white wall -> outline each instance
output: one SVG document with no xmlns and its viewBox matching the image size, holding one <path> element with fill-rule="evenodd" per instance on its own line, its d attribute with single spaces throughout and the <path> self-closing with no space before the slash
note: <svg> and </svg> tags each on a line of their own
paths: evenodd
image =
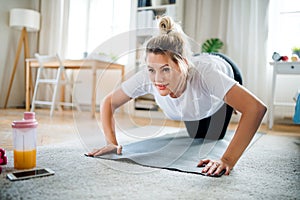
<svg viewBox="0 0 300 200">
<path fill-rule="evenodd" d="M 18 43 L 21 31 L 13 29 L 9 27 L 9 13 L 10 9 L 15 8 L 24 8 L 29 9 L 38 10 L 39 6 L 39 0 L 0 0 L 0 47 L 0 94 L 1 92 L 0 101 L 0 107 L 2 108 L 4 105 L 8 87 L 10 81 L 10 77 L 12 73 Z M 7 106 L 10 107 L 23 106 L 25 101 L 25 83 L 24 58 L 24 54 L 22 49 L 17 68 L 9 100 Z M 28 33 L 29 41 L 30 55 L 33 56 L 34 52 L 36 52 L 38 40 L 38 33 Z"/>
</svg>

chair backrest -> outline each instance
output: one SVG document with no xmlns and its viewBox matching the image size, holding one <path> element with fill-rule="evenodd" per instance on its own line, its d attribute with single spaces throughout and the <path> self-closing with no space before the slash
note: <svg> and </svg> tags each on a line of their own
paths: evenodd
<svg viewBox="0 0 300 200">
<path fill-rule="evenodd" d="M 44 63 L 51 62 L 57 62 L 59 63 L 59 67 L 62 68 L 64 67 L 59 55 L 58 54 L 54 55 L 50 56 L 52 55 L 41 55 L 37 53 L 35 53 L 35 57 L 36 57 L 39 63 L 40 67 L 44 67 Z"/>
</svg>

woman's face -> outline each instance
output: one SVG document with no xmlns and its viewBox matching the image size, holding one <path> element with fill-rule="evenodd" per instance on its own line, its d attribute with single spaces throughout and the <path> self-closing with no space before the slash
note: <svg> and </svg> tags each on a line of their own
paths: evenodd
<svg viewBox="0 0 300 200">
<path fill-rule="evenodd" d="M 173 98 L 176 94 L 180 90 L 182 86 L 183 76 L 178 65 L 170 58 L 166 55 L 164 54 L 160 54 L 148 53 L 146 61 L 150 79 L 155 86 L 159 92 L 161 96 L 166 96 L 170 94 Z"/>
</svg>

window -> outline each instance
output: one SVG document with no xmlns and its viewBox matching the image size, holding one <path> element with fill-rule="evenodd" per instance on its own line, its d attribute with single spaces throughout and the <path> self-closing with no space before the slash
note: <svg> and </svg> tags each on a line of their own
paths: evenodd
<svg viewBox="0 0 300 200">
<path fill-rule="evenodd" d="M 292 48 L 296 46 L 300 47 L 300 0 L 270 0 L 269 9 L 269 25 L 268 48 L 268 61 L 272 61 L 272 55 L 274 51 L 278 52 L 283 56 L 288 56 L 289 62 L 292 55 Z M 300 89 L 300 81 L 298 76 L 288 75 L 277 76 L 276 84 L 275 101 L 280 102 L 295 103 L 293 98 L 298 90 Z M 274 109 L 278 110 L 275 113 L 282 118 L 288 117 L 289 118 L 294 115 L 295 107 L 285 106 L 278 106 Z M 272 67 L 268 66 L 268 71 L 269 79 L 272 80 Z M 270 85 L 272 84 L 270 81 Z"/>
<path fill-rule="evenodd" d="M 103 42 L 108 39 L 112 36 L 125 31 L 128 31 L 130 27 L 130 17 L 131 1 L 129 0 L 70 0 L 69 26 L 68 39 L 68 46 L 66 56 L 69 58 L 81 58 L 84 56 L 84 52 L 90 53 L 98 46 Z"/>
<path fill-rule="evenodd" d="M 292 54 L 292 48 L 296 46 L 300 47 L 300 0 L 270 0 L 270 34 L 271 32 L 270 39 L 270 49 L 278 52 L 282 55 L 286 55 L 290 58 Z"/>
</svg>

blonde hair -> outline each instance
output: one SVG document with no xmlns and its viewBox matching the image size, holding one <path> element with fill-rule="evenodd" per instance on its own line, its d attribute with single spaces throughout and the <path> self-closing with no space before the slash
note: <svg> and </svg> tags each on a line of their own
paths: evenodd
<svg viewBox="0 0 300 200">
<path fill-rule="evenodd" d="M 181 26 L 173 21 L 172 17 L 167 16 L 163 16 L 158 18 L 159 35 L 153 37 L 147 42 L 146 47 L 146 57 L 148 53 L 163 54 L 169 56 L 173 62 L 177 63 L 180 69 L 184 76 L 188 76 L 187 75 L 189 68 L 190 49 L 189 44 L 187 41 L 187 37 L 182 30 Z"/>
</svg>

